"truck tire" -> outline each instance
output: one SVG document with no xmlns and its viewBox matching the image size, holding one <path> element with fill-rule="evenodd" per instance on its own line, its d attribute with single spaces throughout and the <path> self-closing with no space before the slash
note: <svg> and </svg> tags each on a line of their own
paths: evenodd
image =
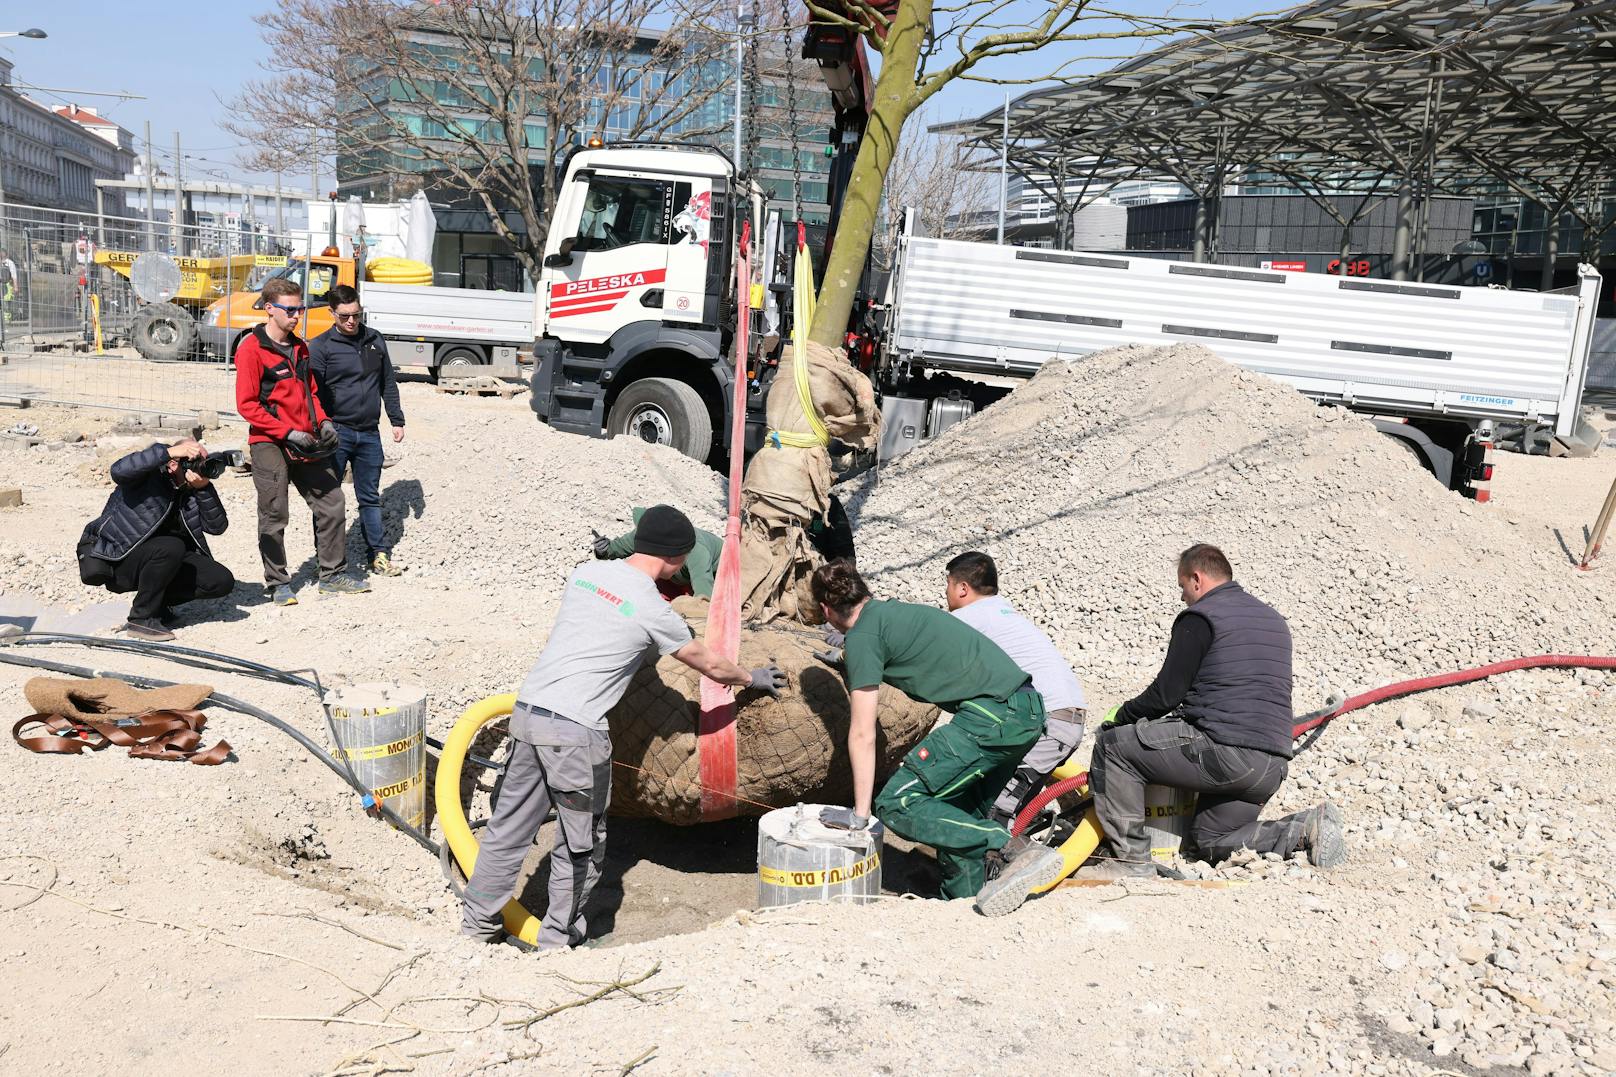
<svg viewBox="0 0 1616 1077">
<path fill-rule="evenodd" d="M 699 393 L 687 383 L 665 378 L 647 378 L 630 383 L 614 402 L 608 417 L 607 428 L 609 437 L 635 437 L 648 442 L 672 446 L 682 454 L 699 461 L 706 461 L 712 449 L 713 433 L 712 419 Z"/>
<path fill-rule="evenodd" d="M 489 365 L 486 356 L 477 349 L 470 347 L 450 347 L 439 353 L 436 358 L 436 365 L 430 370 L 430 379 L 434 384 L 442 377 L 453 378 L 477 376 Z"/>
<path fill-rule="evenodd" d="M 172 303 L 157 303 L 143 306 L 134 315 L 130 332 L 134 347 L 143 358 L 154 361 L 175 361 L 191 358 L 196 348 L 198 332 L 195 321 L 189 310 Z"/>
</svg>

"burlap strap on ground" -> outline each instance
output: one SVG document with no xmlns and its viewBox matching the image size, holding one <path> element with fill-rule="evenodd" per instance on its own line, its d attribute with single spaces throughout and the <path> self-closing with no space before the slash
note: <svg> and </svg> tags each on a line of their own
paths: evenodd
<svg viewBox="0 0 1616 1077">
<path fill-rule="evenodd" d="M 809 542 L 804 528 L 813 516 L 828 511 L 831 480 L 830 456 L 826 446 L 798 447 L 767 441 L 748 466 L 742 490 L 742 612 L 747 620 L 762 621 L 783 617 L 812 624 L 820 620 L 807 591 L 807 580 L 822 560 Z M 813 400 L 826 432 L 839 441 L 862 450 L 872 449 L 878 440 L 880 417 L 870 379 L 850 365 L 839 350 L 811 343 L 806 350 Z M 766 411 L 770 429 L 808 434 L 810 429 L 795 382 L 795 353 L 789 348 L 770 388 Z"/>
<path fill-rule="evenodd" d="M 126 716 L 154 710 L 195 710 L 214 691 L 210 685 L 184 684 L 151 689 L 139 689 L 115 677 L 98 679 L 35 677 L 24 683 L 24 696 L 35 712 L 86 720 Z"/>
</svg>

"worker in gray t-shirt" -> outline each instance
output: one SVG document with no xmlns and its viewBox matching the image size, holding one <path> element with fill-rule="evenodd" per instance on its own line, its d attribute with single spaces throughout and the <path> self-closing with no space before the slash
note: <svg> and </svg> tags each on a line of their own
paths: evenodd
<svg viewBox="0 0 1616 1077">
<path fill-rule="evenodd" d="M 998 595 L 998 576 L 994 560 L 983 552 L 971 551 L 957 556 L 947 564 L 947 606 L 954 616 L 980 631 L 1001 648 L 1033 680 L 1033 686 L 1044 699 L 1048 715 L 1046 731 L 1025 756 L 1013 777 L 997 798 L 989 817 L 1008 826 L 1057 766 L 1069 758 L 1082 739 L 1087 709 L 1080 680 L 1047 635 Z"/>
<path fill-rule="evenodd" d="M 677 573 L 697 541 L 694 527 L 682 513 L 662 504 L 645 511 L 636 525 L 633 554 L 622 560 L 585 562 L 571 573 L 547 644 L 521 686 L 510 723 L 509 750 L 494 809 L 465 890 L 461 933 L 487 942 L 509 941 L 502 929 L 502 910 L 513 895 L 526 852 L 554 804 L 558 823 L 549 882 L 549 900 L 538 939 L 539 949 L 565 948 L 582 942 L 588 930 L 583 911 L 603 866 L 613 753 L 606 719 L 644 660 L 670 654 L 708 678 L 738 688 L 752 688 L 777 696 L 786 676 L 773 665 L 748 671 L 707 649 L 660 594 L 655 583 Z"/>
</svg>

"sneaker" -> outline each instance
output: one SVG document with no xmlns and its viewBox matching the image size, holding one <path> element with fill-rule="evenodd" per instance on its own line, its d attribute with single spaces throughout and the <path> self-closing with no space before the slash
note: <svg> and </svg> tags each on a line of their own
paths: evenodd
<svg viewBox="0 0 1616 1077">
<path fill-rule="evenodd" d="M 167 629 L 156 619 L 137 619 L 131 618 L 125 623 L 124 630 L 127 634 L 144 641 L 155 642 L 171 641 L 176 638 L 175 634 Z"/>
<path fill-rule="evenodd" d="M 1312 866 L 1322 868 L 1332 868 L 1345 861 L 1346 855 L 1341 813 L 1333 803 L 1326 801 L 1310 811 L 1304 824 L 1303 847 Z"/>
<path fill-rule="evenodd" d="M 335 575 L 322 580 L 319 584 L 319 592 L 323 595 L 333 595 L 356 594 L 369 592 L 370 588 L 368 584 L 349 576 L 343 575 Z"/>
<path fill-rule="evenodd" d="M 266 588 L 273 603 L 282 606 L 296 605 L 298 601 L 296 593 L 290 584 L 280 584 L 278 585 L 270 585 Z"/>
<path fill-rule="evenodd" d="M 985 883 L 975 899 L 975 909 L 984 916 L 1001 916 L 1013 912 L 1036 890 L 1052 884 L 1060 879 L 1064 870 L 1064 859 L 1058 851 L 1014 835 L 1001 852 L 1003 864 L 994 878 Z"/>
<path fill-rule="evenodd" d="M 384 551 L 375 553 L 371 559 L 370 570 L 372 574 L 383 576 L 397 576 L 402 574 L 405 570 L 404 566 L 398 565 L 391 559 L 390 554 Z"/>
</svg>

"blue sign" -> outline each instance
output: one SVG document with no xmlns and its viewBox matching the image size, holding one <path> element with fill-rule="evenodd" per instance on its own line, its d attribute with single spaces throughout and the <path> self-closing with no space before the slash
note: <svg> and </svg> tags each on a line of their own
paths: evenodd
<svg viewBox="0 0 1616 1077">
<path fill-rule="evenodd" d="M 1472 272 L 1474 277 L 1478 280 L 1487 280 L 1492 274 L 1492 266 L 1490 262 L 1485 261 L 1481 261 L 1474 266 Z"/>
</svg>

